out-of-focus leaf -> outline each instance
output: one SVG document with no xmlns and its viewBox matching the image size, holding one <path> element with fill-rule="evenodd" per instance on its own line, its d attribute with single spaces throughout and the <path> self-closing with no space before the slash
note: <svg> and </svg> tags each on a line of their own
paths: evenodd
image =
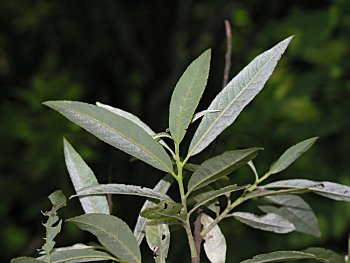
<svg viewBox="0 0 350 263">
<path fill-rule="evenodd" d="M 273 252 L 266 254 L 262 254 L 255 256 L 251 259 L 245 260 L 240 263 L 259 263 L 278 262 L 288 262 L 292 260 L 311 259 L 313 259 L 322 262 L 327 262 L 326 260 L 317 258 L 315 255 L 309 253 L 298 251 L 275 251 L 277 252 Z"/>
<path fill-rule="evenodd" d="M 348 186 L 326 181 L 320 182 L 310 180 L 302 179 L 292 179 L 288 180 L 284 180 L 278 181 L 268 184 L 263 187 L 268 188 L 306 188 L 314 193 L 334 200 L 350 202 L 350 187 Z"/>
<path fill-rule="evenodd" d="M 187 195 L 189 195 L 193 190 L 198 189 L 215 181 L 231 173 L 235 170 L 242 166 L 255 157 L 257 153 L 262 148 L 249 148 L 251 149 L 238 150 L 225 152 L 222 155 L 216 156 L 205 161 L 195 170 L 190 179 L 188 183 Z"/>
<path fill-rule="evenodd" d="M 67 221 L 75 224 L 81 229 L 89 232 L 93 234 L 98 238 L 99 242 L 115 256 L 120 259 L 127 262 L 136 263 L 141 263 L 141 256 L 139 247 L 137 241 L 135 237 L 130 229 L 127 224 L 120 219 L 116 217 L 110 215 L 102 214 L 86 214 L 84 215 L 78 216 L 67 220 Z"/>
<path fill-rule="evenodd" d="M 146 238 L 148 245 L 153 252 L 153 256 L 155 260 L 155 262 L 160 263 L 165 263 L 168 253 L 170 242 L 170 233 L 168 224 L 162 222 L 158 220 L 152 220 L 147 223 L 146 228 Z"/>
<path fill-rule="evenodd" d="M 71 101 L 49 101 L 44 103 L 45 105 L 54 109 L 73 122 L 79 125 L 103 141 L 139 159 L 147 163 L 156 168 L 166 172 L 172 172 L 172 163 L 169 156 L 159 143 L 154 140 L 143 128 L 131 121 L 125 118 L 113 113 L 106 109 L 89 104 Z"/>
<path fill-rule="evenodd" d="M 292 37 L 289 37 L 272 48 L 257 57 L 236 76 L 228 84 L 216 97 L 209 106 L 208 110 L 220 110 L 218 112 L 205 115 L 195 133 L 189 147 L 188 156 L 192 156 L 199 153 L 205 148 L 226 128 L 233 123 L 243 109 L 262 89 L 276 66 L 280 58 L 286 49 Z"/>
<path fill-rule="evenodd" d="M 148 219 L 167 220 L 178 220 L 183 221 L 184 217 L 182 209 L 184 207 L 180 204 L 172 201 L 163 201 L 165 200 L 161 201 L 157 204 L 153 206 L 151 206 L 141 211 L 140 215 Z"/>
<path fill-rule="evenodd" d="M 175 141 L 178 145 L 182 140 L 191 121 L 205 88 L 207 82 L 210 64 L 211 51 L 210 49 L 206 51 L 190 64 L 181 77 L 176 85 L 171 98 L 169 112 L 169 126 L 171 134 Z"/>
<path fill-rule="evenodd" d="M 312 254 L 319 258 L 326 260 L 328 260 L 325 262 L 332 263 L 346 263 L 345 258 L 345 257 L 331 250 L 319 247 L 311 247 L 304 250 L 303 251 L 303 252 Z"/>
<path fill-rule="evenodd" d="M 281 216 L 277 214 L 271 213 L 261 216 L 258 216 L 254 214 L 245 212 L 236 212 L 232 214 L 231 215 L 229 215 L 234 217 L 241 222 L 250 226 L 254 228 L 266 231 L 269 231 L 281 234 L 289 233 L 295 230 L 295 226 L 289 221 Z"/>
<path fill-rule="evenodd" d="M 62 191 L 60 190 L 58 190 L 49 195 L 49 197 L 48 197 L 50 201 L 53 206 L 53 210 L 57 211 L 59 209 L 65 206 L 66 206 L 66 198 Z"/>
<path fill-rule="evenodd" d="M 51 262 L 52 263 L 62 263 L 66 262 L 70 263 L 81 262 L 90 262 L 99 261 L 114 260 L 116 259 L 107 253 L 101 251 L 97 251 L 92 249 L 68 249 L 70 250 L 57 251 L 52 253 L 50 258 Z M 45 262 L 47 262 L 47 260 L 46 256 L 40 258 Z"/>
<path fill-rule="evenodd" d="M 42 263 L 45 262 L 34 258 L 28 257 L 20 257 L 12 259 L 10 263 Z"/>
<path fill-rule="evenodd" d="M 211 263 L 224 263 L 226 259 L 226 242 L 225 238 L 220 229 L 218 225 L 215 225 L 206 235 L 204 238 L 203 236 L 204 242 L 203 246 L 206 254 Z M 201 222 L 203 226 L 203 230 L 205 230 L 209 225 L 211 223 L 214 221 L 211 217 L 203 213 L 201 216 Z"/>
<path fill-rule="evenodd" d="M 90 168 L 67 140 L 63 138 L 64 144 L 64 151 L 66 166 L 68 171 L 75 190 L 77 192 L 82 189 L 87 187 L 98 186 L 98 182 L 93 172 Z M 87 213 L 100 213 L 109 214 L 109 208 L 106 196 L 101 195 L 99 196 L 92 196 L 80 197 L 79 200 L 86 214 Z"/>
<path fill-rule="evenodd" d="M 269 173 L 272 174 L 278 173 L 282 171 L 288 167 L 305 152 L 310 148 L 311 148 L 318 138 L 319 137 L 314 137 L 309 139 L 308 139 L 301 142 L 291 147 L 284 152 L 281 156 L 270 168 Z"/>
</svg>

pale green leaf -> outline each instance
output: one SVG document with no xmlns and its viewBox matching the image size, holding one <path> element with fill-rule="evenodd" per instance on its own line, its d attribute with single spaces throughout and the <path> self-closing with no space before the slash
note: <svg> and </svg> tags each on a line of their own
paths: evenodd
<svg viewBox="0 0 350 263">
<path fill-rule="evenodd" d="M 75 190 L 77 192 L 82 189 L 87 187 L 98 186 L 99 184 L 93 172 L 90 168 L 72 146 L 65 138 L 64 141 L 64 147 L 65 163 Z M 100 213 L 109 214 L 109 208 L 106 196 L 101 195 L 99 196 L 92 196 L 80 197 L 79 200 L 86 214 L 87 213 Z"/>
<path fill-rule="evenodd" d="M 295 230 L 295 227 L 291 222 L 277 214 L 271 213 L 265 214 L 267 215 L 258 216 L 254 214 L 245 212 L 236 212 L 232 214 L 229 215 L 235 217 L 237 220 L 254 228 L 266 231 L 269 231 L 281 234 L 289 233 Z"/>
<path fill-rule="evenodd" d="M 19 258 L 15 258 L 10 261 L 10 263 L 42 263 L 45 262 L 34 258 L 28 257 L 17 257 Z"/>
<path fill-rule="evenodd" d="M 148 222 L 146 226 L 146 237 L 147 243 L 149 247 L 153 252 L 153 256 L 156 263 L 165 263 L 168 253 L 170 242 L 170 233 L 168 224 L 162 222 L 162 221 L 156 220 L 148 221 Z"/>
<path fill-rule="evenodd" d="M 246 194 L 243 198 L 244 201 L 246 201 L 250 199 L 268 196 L 271 196 L 281 194 L 288 194 L 286 193 L 295 194 L 301 194 L 307 192 L 308 192 L 308 188 L 295 188 L 276 190 L 270 190 L 266 189 L 263 187 L 257 187 L 256 190 Z"/>
<path fill-rule="evenodd" d="M 219 110 L 204 110 L 202 111 L 201 111 L 195 114 L 192 119 L 192 123 L 204 116 L 209 113 L 219 112 Z"/>
<path fill-rule="evenodd" d="M 314 192 L 314 193 L 334 200 L 350 202 L 350 186 L 343 185 L 331 182 L 324 181 L 320 182 L 310 180 L 302 179 L 292 179 L 290 180 L 284 180 L 278 181 L 268 184 L 263 187 L 268 188 L 296 188 L 303 189 L 307 188 L 310 191 Z"/>
<path fill-rule="evenodd" d="M 165 200 L 161 201 L 157 204 L 153 206 L 151 206 L 141 211 L 140 215 L 148 219 L 167 220 L 178 220 L 183 221 L 185 217 L 183 213 L 183 207 L 181 204 L 173 202 L 174 201 L 163 201 Z"/>
<path fill-rule="evenodd" d="M 82 196 L 100 194 L 112 194 L 131 195 L 142 196 L 155 199 L 162 200 L 170 200 L 172 199 L 165 194 L 164 194 L 152 189 L 141 186 L 130 185 L 122 184 L 100 184 L 100 185 L 92 187 L 81 189 L 77 194 L 73 196 Z"/>
<path fill-rule="evenodd" d="M 216 97 L 209 106 L 208 110 L 220 110 L 218 112 L 205 115 L 195 133 L 189 148 L 188 156 L 192 156 L 199 153 L 205 148 L 225 129 L 234 122 L 234 121 L 247 104 L 261 91 L 276 66 L 279 59 L 284 52 L 292 38 L 293 37 L 289 37 L 272 48 L 257 57 L 236 76 L 226 86 Z"/>
<path fill-rule="evenodd" d="M 285 218 L 295 225 L 296 231 L 313 235 L 319 238 L 321 235 L 317 219 L 314 213 L 311 208 L 301 197 L 293 195 L 277 195 L 273 196 L 268 196 L 263 199 L 275 206 L 258 206 L 262 211 L 266 213 L 274 213 L 279 215 Z"/>
<path fill-rule="evenodd" d="M 304 250 L 303 251 L 303 252 L 312 254 L 321 259 L 323 259 L 326 261 L 324 262 L 333 263 L 346 263 L 345 258 L 345 257 L 331 250 L 319 247 L 311 247 Z"/>
<path fill-rule="evenodd" d="M 65 206 L 66 206 L 66 198 L 62 191 L 60 190 L 56 190 L 56 191 L 49 195 L 48 197 L 50 201 L 53 206 L 53 210 L 57 211 L 59 209 Z"/>
<path fill-rule="evenodd" d="M 175 141 L 179 144 L 182 140 L 191 121 L 206 86 L 209 72 L 211 51 L 210 49 L 206 51 L 190 64 L 177 83 L 172 95 L 169 110 L 169 126 L 171 134 Z"/>
<path fill-rule="evenodd" d="M 194 207 L 190 210 L 189 215 L 190 215 L 199 207 L 205 205 L 205 207 L 206 207 L 217 215 L 219 215 L 220 211 L 220 205 L 219 198 L 217 197 L 210 198 L 208 201 L 205 197 L 212 194 L 215 190 L 214 188 L 208 185 L 203 187 L 198 190 L 193 192 L 191 196 L 188 200 L 189 205 L 194 205 Z M 199 200 L 201 203 L 198 203 Z M 201 202 L 201 200 L 205 201 Z"/>
<path fill-rule="evenodd" d="M 106 109 L 89 104 L 79 102 L 67 101 L 50 101 L 43 103 L 46 105 L 56 110 L 67 118 L 85 129 L 103 141 L 163 171 L 172 173 L 172 161 L 166 152 L 159 143 L 154 140 L 143 128 L 131 121 L 123 117 L 113 113 Z"/>
<path fill-rule="evenodd" d="M 226 259 L 226 242 L 225 238 L 220 229 L 218 225 L 217 224 L 205 235 L 207 236 L 203 237 L 204 241 L 203 247 L 206 254 L 211 263 L 224 263 Z M 203 226 L 203 230 L 205 230 L 214 220 L 209 216 L 203 213 L 201 216 L 201 222 Z"/>
<path fill-rule="evenodd" d="M 198 189 L 215 181 L 231 173 L 235 170 L 242 166 L 255 157 L 257 153 L 262 148 L 249 148 L 251 149 L 238 150 L 225 152 L 222 155 L 216 156 L 205 161 L 195 170 L 190 179 L 188 183 L 188 189 L 187 195 L 189 195 L 193 190 Z"/>
<path fill-rule="evenodd" d="M 69 250 L 64 250 L 53 252 L 50 257 L 51 263 L 62 263 L 89 262 L 102 261 L 111 260 L 115 260 L 115 258 L 108 254 L 108 253 L 91 249 L 67 249 Z M 47 262 L 47 260 L 46 256 L 39 258 L 42 260 L 46 262 Z"/>
<path fill-rule="evenodd" d="M 139 247 L 136 239 L 128 226 L 125 222 L 118 218 L 110 215 L 102 214 L 87 214 L 79 216 L 67 220 L 67 221 L 75 224 L 81 229 L 89 232 L 93 234 L 98 238 L 99 242 L 115 256 L 120 259 L 132 263 L 136 262 L 139 263 L 141 262 L 141 256 Z"/>
<path fill-rule="evenodd" d="M 289 262 L 293 260 L 312 259 L 323 262 L 327 262 L 326 260 L 317 258 L 315 255 L 309 253 L 297 251 L 275 251 L 277 252 L 273 252 L 266 254 L 262 254 L 255 256 L 251 259 L 245 260 L 240 263 L 259 263 L 278 262 Z"/>
<path fill-rule="evenodd" d="M 308 139 L 301 142 L 291 147 L 284 152 L 281 156 L 270 168 L 269 173 L 271 174 L 275 174 L 280 172 L 287 168 L 289 166 L 305 152 L 315 143 L 318 138 L 319 137 L 314 137 L 309 139 Z"/>
<path fill-rule="evenodd" d="M 140 245 L 144 237 L 145 229 L 147 221 L 147 219 L 139 215 L 134 229 L 134 234 L 137 240 L 139 245 Z M 163 178 L 161 179 L 153 189 L 154 190 L 161 194 L 165 194 L 167 192 L 171 185 L 173 181 L 173 177 L 169 174 L 168 174 Z M 145 210 L 147 208 L 152 206 L 156 204 L 155 202 L 151 200 L 146 200 L 141 209 L 141 211 Z"/>
</svg>

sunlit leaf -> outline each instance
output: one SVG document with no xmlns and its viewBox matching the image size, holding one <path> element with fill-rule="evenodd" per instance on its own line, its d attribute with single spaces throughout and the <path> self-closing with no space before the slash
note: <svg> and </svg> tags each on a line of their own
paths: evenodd
<svg viewBox="0 0 350 263">
<path fill-rule="evenodd" d="M 247 104 L 261 91 L 277 64 L 281 56 L 284 52 L 292 38 L 293 37 L 289 37 L 272 48 L 257 57 L 236 76 L 226 86 L 216 97 L 209 106 L 208 110 L 219 110 L 219 112 L 208 114 L 204 116 L 190 144 L 188 156 L 192 156 L 199 153 L 205 148 L 225 129 L 234 122 L 234 121 Z"/>
<path fill-rule="evenodd" d="M 10 263 L 42 263 L 45 262 L 34 258 L 28 257 L 17 257 L 19 258 L 15 258 L 10 261 Z"/>
<path fill-rule="evenodd" d="M 184 220 L 183 210 L 182 212 L 183 207 L 181 204 L 173 202 L 174 201 L 160 201 L 159 203 L 153 206 L 151 206 L 141 211 L 140 215 L 148 219 L 167 220 L 180 220 L 180 221 Z"/>
<path fill-rule="evenodd" d="M 255 157 L 257 153 L 262 148 L 249 148 L 251 149 L 238 150 L 225 152 L 224 154 L 211 158 L 205 161 L 195 170 L 190 179 L 188 183 L 188 191 L 187 195 L 193 191 L 211 183 L 231 173 L 235 170 L 242 166 Z"/>
<path fill-rule="evenodd" d="M 204 241 L 203 247 L 206 254 L 211 263 L 224 263 L 226 259 L 226 242 L 225 238 L 220 229 L 218 225 L 217 224 L 205 235 L 207 236 L 203 237 Z M 211 223 L 214 221 L 211 217 L 203 213 L 201 216 L 201 222 L 203 226 L 203 230 L 205 230 L 209 225 Z"/>
<path fill-rule="evenodd" d="M 84 215 L 78 216 L 67 220 L 67 221 L 75 224 L 81 229 L 89 232 L 95 235 L 101 244 L 107 249 L 115 256 L 120 259 L 132 263 L 141 263 L 141 256 L 138 244 L 133 234 L 125 222 L 118 218 L 110 215 L 102 214 L 86 214 Z"/>
<path fill-rule="evenodd" d="M 79 102 L 67 101 L 50 101 L 43 103 L 46 105 L 56 110 L 67 118 L 85 129 L 103 141 L 149 164 L 154 167 L 167 172 L 172 172 L 172 163 L 169 156 L 159 143 L 154 140 L 143 128 L 131 121 L 123 117 L 113 113 L 106 109 L 89 104 Z"/>
<path fill-rule="evenodd" d="M 75 190 L 77 192 L 83 188 L 94 186 L 99 186 L 98 182 L 93 172 L 90 168 L 76 151 L 66 139 L 64 139 L 64 147 L 65 163 Z M 80 197 L 79 200 L 86 214 L 87 213 L 100 213 L 109 214 L 109 208 L 106 196 L 100 195 L 102 196 L 94 196 Z"/>
<path fill-rule="evenodd" d="M 71 263 L 78 262 L 87 262 L 102 261 L 111 260 L 115 259 L 115 258 L 108 254 L 108 253 L 91 249 L 72 249 L 68 250 L 58 251 L 52 253 L 50 258 L 51 262 L 52 263 L 62 263 L 67 262 Z M 46 257 L 42 257 L 41 259 L 46 262 L 47 262 L 47 258 Z"/>
<path fill-rule="evenodd" d="M 284 152 L 281 156 L 270 168 L 269 173 L 272 174 L 278 173 L 282 171 L 288 167 L 290 165 L 312 146 L 316 141 L 319 137 L 315 137 L 303 141 L 291 147 Z"/>
<path fill-rule="evenodd" d="M 169 126 L 171 134 L 175 141 L 179 144 L 182 140 L 191 121 L 205 88 L 207 82 L 210 64 L 211 50 L 209 49 L 192 62 L 185 71 L 177 83 L 172 95 L 169 110 Z"/>
<path fill-rule="evenodd" d="M 168 253 L 170 242 L 170 233 L 169 228 L 167 224 L 157 220 L 152 220 L 147 223 L 146 228 L 146 237 L 147 243 L 150 248 L 153 252 L 153 256 L 155 260 L 155 262 L 160 263 L 165 263 Z"/>
<path fill-rule="evenodd" d="M 229 215 L 234 217 L 241 222 L 250 226 L 254 228 L 266 231 L 269 231 L 281 234 L 283 234 L 291 232 L 295 230 L 295 226 L 289 221 L 281 216 L 273 213 L 269 213 L 265 215 L 259 216 L 256 215 L 251 213 L 243 212 L 236 212 L 232 214 L 231 215 Z"/>
<path fill-rule="evenodd" d="M 278 262 L 289 262 L 293 260 L 312 259 L 322 262 L 327 262 L 326 260 L 317 258 L 315 255 L 309 253 L 297 251 L 278 251 L 266 254 L 262 254 L 255 256 L 251 259 L 245 260 L 240 263 L 259 263 Z"/>
</svg>

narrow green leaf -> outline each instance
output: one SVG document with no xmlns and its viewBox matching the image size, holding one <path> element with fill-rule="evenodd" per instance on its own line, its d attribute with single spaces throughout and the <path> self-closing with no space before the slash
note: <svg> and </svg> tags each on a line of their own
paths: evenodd
<svg viewBox="0 0 350 263">
<path fill-rule="evenodd" d="M 218 110 L 203 110 L 203 111 L 196 113 L 193 117 L 191 123 L 192 123 L 204 116 L 209 113 L 218 112 L 220 111 Z"/>
<path fill-rule="evenodd" d="M 206 200 L 202 203 L 201 200 L 206 199 L 207 196 L 212 194 L 215 190 L 214 188 L 208 185 L 203 187 L 198 190 L 193 192 L 191 196 L 188 200 L 188 202 L 191 206 L 193 203 L 194 207 L 190 210 L 189 215 L 190 215 L 199 207 L 205 205 L 206 207 L 217 215 L 219 215 L 220 211 L 220 203 L 218 197 L 214 197 L 209 199 L 211 200 Z M 201 203 L 198 203 L 199 200 Z"/>
<path fill-rule="evenodd" d="M 308 139 L 301 142 L 291 147 L 284 152 L 281 156 L 270 168 L 269 173 L 271 174 L 275 174 L 280 172 L 287 168 L 289 166 L 305 152 L 315 143 L 318 138 L 319 137 L 314 137 L 309 139 Z"/>
<path fill-rule="evenodd" d="M 153 252 L 153 256 L 156 263 L 165 263 L 168 253 L 170 242 L 170 233 L 168 224 L 162 222 L 158 220 L 152 220 L 147 223 L 146 228 L 146 237 L 147 243 L 149 247 Z"/>
<path fill-rule="evenodd" d="M 295 188 L 276 190 L 270 190 L 266 189 L 263 187 L 259 187 L 255 190 L 245 195 L 243 199 L 246 201 L 250 199 L 263 197 L 267 196 L 271 196 L 275 195 L 291 193 L 289 194 L 301 194 L 307 192 L 308 192 L 308 188 Z"/>
<path fill-rule="evenodd" d="M 278 181 L 268 184 L 263 187 L 268 188 L 296 188 L 303 189 L 307 188 L 308 190 L 313 192 L 317 194 L 333 200 L 350 202 L 350 186 L 343 185 L 331 182 L 324 181 L 320 182 L 310 180 L 302 179 L 292 179 L 290 180 L 284 180 Z"/>
<path fill-rule="evenodd" d="M 315 255 L 309 253 L 297 251 L 277 251 L 270 253 L 266 254 L 262 254 L 255 256 L 251 259 L 245 260 L 240 263 L 257 263 L 278 262 L 290 262 L 291 260 L 312 259 L 323 262 L 327 262 L 326 260 L 317 258 Z"/>
<path fill-rule="evenodd" d="M 241 222 L 250 226 L 251 227 L 262 230 L 267 231 L 269 231 L 281 234 L 289 233 L 295 230 L 295 226 L 289 221 L 281 216 L 273 213 L 269 213 L 265 215 L 261 216 L 258 216 L 254 214 L 250 213 L 242 212 L 236 212 L 232 214 L 231 215 L 229 215 L 234 217 Z"/>
<path fill-rule="evenodd" d="M 289 37 L 272 48 L 257 57 L 234 78 L 227 85 L 216 97 L 209 106 L 208 110 L 220 110 L 218 112 L 205 115 L 195 133 L 189 148 L 188 156 L 192 156 L 199 153 L 205 148 L 225 129 L 234 122 L 234 121 L 247 104 L 260 92 L 276 66 L 279 59 L 284 52 L 292 38 L 293 37 Z"/>
<path fill-rule="evenodd" d="M 175 141 L 179 144 L 182 140 L 191 121 L 205 88 L 207 82 L 210 64 L 211 51 L 210 49 L 206 51 L 190 64 L 179 80 L 173 92 L 171 99 L 169 113 L 169 126 L 171 134 Z"/>
<path fill-rule="evenodd" d="M 38 260 L 34 258 L 28 257 L 17 257 L 19 258 L 15 258 L 10 261 L 10 263 L 42 263 L 45 261 Z"/>
<path fill-rule="evenodd" d="M 51 263 L 61 263 L 68 262 L 66 263 L 81 262 L 102 261 L 110 260 L 114 260 L 116 259 L 107 253 L 101 251 L 97 251 L 92 249 L 68 249 L 70 250 L 57 251 L 52 253 L 50 260 L 51 260 Z M 46 262 L 47 262 L 47 258 L 45 257 L 40 258 L 40 259 Z"/>
<path fill-rule="evenodd" d="M 182 210 L 184 208 L 181 204 L 173 202 L 174 201 L 160 201 L 159 203 L 153 206 L 147 208 L 142 211 L 141 211 L 140 215 L 148 219 L 167 220 L 178 220 L 183 221 L 185 217 Z"/>
<path fill-rule="evenodd" d="M 205 161 L 195 170 L 190 179 L 188 183 L 188 189 L 187 195 L 189 195 L 193 190 L 198 189 L 215 181 L 231 173 L 235 170 L 242 166 L 252 159 L 256 156 L 258 151 L 263 148 L 249 148 L 251 149 L 238 150 L 225 152 L 224 154 L 211 158 Z"/>
<path fill-rule="evenodd" d="M 226 260 L 226 248 L 227 250 L 226 242 L 225 238 L 220 229 L 218 225 L 215 225 L 208 233 L 204 238 L 203 236 L 204 242 L 203 246 L 206 254 L 211 263 L 224 263 Z M 201 214 L 201 221 L 204 230 L 214 221 L 211 217 L 205 214 Z"/>
<path fill-rule="evenodd" d="M 321 235 L 317 219 L 314 213 L 311 208 L 301 197 L 293 195 L 277 195 L 273 196 L 268 196 L 263 199 L 275 206 L 258 206 L 262 211 L 266 213 L 274 213 L 279 215 L 285 218 L 295 225 L 296 231 L 313 235 L 319 238 Z"/>
<path fill-rule="evenodd" d="M 73 122 L 79 125 L 103 141 L 139 159 L 160 170 L 172 173 L 172 163 L 169 156 L 159 143 L 154 140 L 143 128 L 131 121 L 123 117 L 113 113 L 103 108 L 93 105 L 79 102 L 67 101 L 49 101 L 44 103 L 45 105 L 54 109 Z"/>
<path fill-rule="evenodd" d="M 114 255 L 120 259 L 127 262 L 134 263 L 134 262 L 141 263 L 141 256 L 139 247 L 136 239 L 126 223 L 120 219 L 116 217 L 110 215 L 102 214 L 86 214 L 84 215 L 78 216 L 67 220 L 67 221 L 75 224 L 81 229 L 89 232 L 95 235 L 98 239 L 100 243 Z"/>
<path fill-rule="evenodd" d="M 94 186 L 98 186 L 99 184 L 93 172 L 78 153 L 75 150 L 69 142 L 64 138 L 63 140 L 64 146 L 65 163 L 75 190 L 77 192 L 82 189 L 88 187 Z M 106 196 L 101 195 L 99 196 L 92 196 L 80 197 L 79 200 L 86 214 L 87 213 L 100 213 L 109 214 L 109 208 Z"/>
<path fill-rule="evenodd" d="M 137 240 L 139 245 L 140 245 L 144 237 L 145 229 L 147 221 L 147 219 L 139 215 L 134 229 L 134 234 Z M 169 174 L 168 174 L 163 178 L 161 179 L 153 189 L 159 193 L 164 194 L 167 192 L 171 185 L 173 181 L 173 177 Z M 156 204 L 155 202 L 151 200 L 146 200 L 141 209 L 141 211 L 145 210 L 147 208 L 152 206 Z"/>
<path fill-rule="evenodd" d="M 170 200 L 172 199 L 165 194 L 164 194 L 152 189 L 141 186 L 130 185 L 120 184 L 102 184 L 97 186 L 81 189 L 77 194 L 77 195 L 72 196 L 82 196 L 100 194 L 112 194 L 133 195 L 142 196 L 155 199 L 162 200 Z"/>
<path fill-rule="evenodd" d="M 318 258 L 325 260 L 325 262 L 332 263 L 346 263 L 345 261 L 345 257 L 331 250 L 319 247 L 311 247 L 304 250 L 303 251 L 303 252 L 312 254 L 316 256 Z"/>
</svg>

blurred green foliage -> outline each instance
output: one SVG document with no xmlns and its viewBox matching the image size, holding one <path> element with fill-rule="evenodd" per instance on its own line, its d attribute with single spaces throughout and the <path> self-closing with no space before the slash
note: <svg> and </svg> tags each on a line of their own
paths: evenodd
<svg viewBox="0 0 350 263">
<path fill-rule="evenodd" d="M 158 132 L 166 129 L 168 104 L 172 90 L 178 78 L 189 62 L 210 46 L 214 48 L 209 83 L 205 95 L 207 99 L 199 106 L 204 109 L 221 88 L 225 48 L 224 18 L 228 18 L 232 24 L 233 36 L 232 77 L 256 55 L 289 35 L 295 35 L 293 42 L 264 90 L 236 121 L 218 140 L 215 152 L 220 153 L 225 149 L 261 146 L 266 149 L 255 161 L 261 172 L 289 146 L 308 137 L 320 136 L 320 140 L 312 150 L 280 176 L 284 178 L 306 177 L 315 180 L 330 180 L 350 185 L 349 166 L 347 158 L 350 145 L 349 97 L 350 93 L 350 4 L 348 0 L 321 1 L 226 1 L 222 0 L 190 1 L 92 1 L 0 0 L 0 143 L 1 147 L 0 170 L 0 262 L 7 262 L 10 257 L 21 254 L 32 254 L 35 248 L 40 247 L 43 233 L 40 210 L 49 206 L 45 197 L 55 189 L 62 188 L 67 195 L 73 192 L 64 166 L 62 148 L 62 135 L 66 136 L 95 171 L 101 182 L 123 182 L 153 185 L 162 175 L 138 162 L 129 165 L 128 156 L 107 146 L 50 110 L 44 108 L 40 102 L 51 99 L 81 100 L 92 103 L 99 101 L 125 109 L 139 116 Z M 297 249 L 309 246 L 321 245 L 341 252 L 345 252 L 350 223 L 350 207 L 346 204 L 307 196 L 320 221 L 323 237 L 319 239 L 296 233 L 284 236 L 252 230 L 235 221 L 223 221 L 223 228 L 229 237 L 228 262 L 235 262 L 258 253 L 281 249 Z M 129 211 L 127 207 L 141 207 L 142 199 L 133 200 L 118 196 L 114 201 L 114 211 L 133 227 L 138 211 Z M 58 241 L 59 246 L 84 241 L 87 236 L 67 223 Z M 63 211 L 63 219 L 81 212 L 78 202 L 73 200 Z M 169 262 L 176 262 L 177 253 L 187 253 L 187 248 L 174 244 Z M 252 176 L 246 168 L 233 175 L 243 182 Z M 173 236 L 184 238 L 179 230 Z M 151 259 L 151 253 L 144 252 L 145 257 Z"/>
</svg>

